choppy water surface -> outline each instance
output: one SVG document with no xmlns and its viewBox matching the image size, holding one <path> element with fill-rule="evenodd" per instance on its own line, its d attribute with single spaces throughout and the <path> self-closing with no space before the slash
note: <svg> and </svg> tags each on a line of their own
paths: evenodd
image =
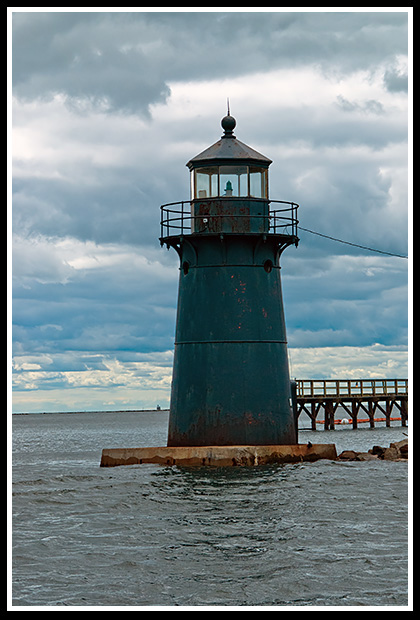
<svg viewBox="0 0 420 620">
<path fill-rule="evenodd" d="M 185 468 L 151 465 L 99 468 L 101 448 L 166 445 L 167 413 L 87 413 L 13 416 L 13 605 L 18 606 L 348 606 L 407 606 L 407 464 L 402 462 L 320 462 L 247 468 Z M 338 451 L 345 449 L 366 450 L 374 445 L 386 446 L 403 438 L 408 429 L 389 428 L 325 431 L 300 431 L 299 442 L 335 442 Z"/>
</svg>

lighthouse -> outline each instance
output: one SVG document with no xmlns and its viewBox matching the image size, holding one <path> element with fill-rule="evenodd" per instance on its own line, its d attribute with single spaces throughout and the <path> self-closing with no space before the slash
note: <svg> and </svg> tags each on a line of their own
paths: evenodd
<svg viewBox="0 0 420 620">
<path fill-rule="evenodd" d="M 221 122 L 223 134 L 217 142 L 188 161 L 190 176 L 190 199 L 161 206 L 161 245 L 176 251 L 179 258 L 179 283 L 173 370 L 167 446 L 194 446 L 285 445 L 298 444 L 289 372 L 286 330 L 282 295 L 280 257 L 289 245 L 298 245 L 297 226 L 297 204 L 269 198 L 269 168 L 272 161 L 236 138 L 235 133 L 236 121 L 228 112 Z"/>
<path fill-rule="evenodd" d="M 286 463 L 338 458 L 334 444 L 298 444 L 296 416 L 289 374 L 286 332 L 280 276 L 280 257 L 289 245 L 297 245 L 297 203 L 269 199 L 269 167 L 272 161 L 237 139 L 234 133 L 236 122 L 229 112 L 221 121 L 223 134 L 219 140 L 187 163 L 190 173 L 190 199 L 161 206 L 161 245 L 176 251 L 179 258 L 179 281 L 175 344 L 167 445 L 160 446 L 102 449 L 101 467 L 150 463 L 168 466 L 256 466 L 274 463 Z"/>
</svg>

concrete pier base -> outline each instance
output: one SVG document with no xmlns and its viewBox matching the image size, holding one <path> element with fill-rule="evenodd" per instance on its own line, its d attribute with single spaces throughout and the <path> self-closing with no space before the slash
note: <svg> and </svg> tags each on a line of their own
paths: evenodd
<svg viewBox="0 0 420 620">
<path fill-rule="evenodd" d="M 201 466 L 255 466 L 273 463 L 292 463 L 305 461 L 310 462 L 322 459 L 337 460 L 335 444 L 295 444 L 293 445 L 274 445 L 252 446 L 246 445 L 224 446 L 159 447 L 125 448 L 103 449 L 100 466 L 105 467 L 150 463 L 166 465 Z"/>
</svg>

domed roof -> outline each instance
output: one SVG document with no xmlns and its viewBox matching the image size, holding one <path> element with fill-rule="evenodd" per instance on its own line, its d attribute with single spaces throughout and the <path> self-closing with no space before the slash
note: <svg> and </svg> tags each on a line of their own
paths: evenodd
<svg viewBox="0 0 420 620">
<path fill-rule="evenodd" d="M 186 164 L 190 169 L 207 164 L 212 165 L 227 163 L 234 163 L 233 159 L 242 163 L 254 163 L 258 165 L 267 167 L 273 162 L 257 151 L 237 139 L 233 133 L 236 123 L 236 119 L 229 114 L 222 119 L 221 123 L 224 133 L 220 140 L 193 158 Z"/>
</svg>

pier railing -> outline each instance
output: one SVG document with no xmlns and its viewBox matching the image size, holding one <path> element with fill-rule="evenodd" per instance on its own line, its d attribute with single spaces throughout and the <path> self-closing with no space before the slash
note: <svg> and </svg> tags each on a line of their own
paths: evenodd
<svg viewBox="0 0 420 620">
<path fill-rule="evenodd" d="M 373 379 L 351 380 L 345 380 L 297 380 L 297 397 L 312 397 L 317 398 L 321 397 L 372 396 L 405 395 L 408 394 L 408 379 Z"/>
<path fill-rule="evenodd" d="M 359 422 L 369 422 L 371 428 L 375 428 L 375 422 L 383 421 L 390 427 L 391 421 L 400 420 L 402 426 L 406 426 L 408 419 L 408 379 L 346 379 L 344 380 L 296 380 L 296 412 L 297 418 L 303 411 L 310 418 L 312 430 L 316 430 L 316 424 L 323 424 L 325 430 L 333 430 L 336 423 L 351 423 L 353 428 L 357 428 Z M 349 418 L 334 419 L 337 410 L 347 414 Z M 317 418 L 319 411 L 323 411 L 324 417 L 321 421 Z M 360 412 L 366 413 L 368 417 L 363 419 L 358 417 Z M 393 410 L 397 410 L 397 417 L 393 417 Z"/>
</svg>

